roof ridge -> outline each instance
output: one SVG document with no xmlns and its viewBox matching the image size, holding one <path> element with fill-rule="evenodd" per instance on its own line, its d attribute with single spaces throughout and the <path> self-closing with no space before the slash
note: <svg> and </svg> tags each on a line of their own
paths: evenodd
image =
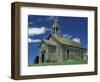
<svg viewBox="0 0 100 82">
<path fill-rule="evenodd" d="M 76 42 L 68 38 L 66 38 L 56 35 L 52 35 L 54 38 L 62 44 L 72 46 L 79 47 L 83 48 L 82 47 L 81 43 Z"/>
</svg>

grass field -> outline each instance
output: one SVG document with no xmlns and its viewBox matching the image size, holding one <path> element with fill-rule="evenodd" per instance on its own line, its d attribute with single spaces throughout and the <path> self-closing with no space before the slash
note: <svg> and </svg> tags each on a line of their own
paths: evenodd
<svg viewBox="0 0 100 82">
<path fill-rule="evenodd" d="M 46 63 L 36 64 L 31 64 L 27 66 L 44 66 L 57 65 L 70 65 L 83 64 L 87 64 L 89 62 L 86 60 L 65 60 L 67 61 L 59 62 L 55 62 L 51 63 L 53 62 Z"/>
</svg>

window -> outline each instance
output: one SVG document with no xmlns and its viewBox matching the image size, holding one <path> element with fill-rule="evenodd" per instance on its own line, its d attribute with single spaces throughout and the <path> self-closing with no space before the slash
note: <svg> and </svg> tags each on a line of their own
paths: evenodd
<svg viewBox="0 0 100 82">
<path fill-rule="evenodd" d="M 49 46 L 49 47 L 48 51 L 52 53 L 55 53 L 56 51 L 56 46 Z"/>
</svg>

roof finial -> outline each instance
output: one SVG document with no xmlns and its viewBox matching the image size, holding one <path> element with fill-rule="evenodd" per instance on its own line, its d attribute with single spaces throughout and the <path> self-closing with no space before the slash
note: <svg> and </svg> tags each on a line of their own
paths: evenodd
<svg viewBox="0 0 100 82">
<path fill-rule="evenodd" d="M 58 23 L 58 19 L 56 17 L 54 21 L 55 23 L 56 25 Z"/>
<path fill-rule="evenodd" d="M 58 19 L 56 17 L 54 20 L 54 23 L 53 27 L 58 27 L 59 26 L 58 23 Z"/>
</svg>

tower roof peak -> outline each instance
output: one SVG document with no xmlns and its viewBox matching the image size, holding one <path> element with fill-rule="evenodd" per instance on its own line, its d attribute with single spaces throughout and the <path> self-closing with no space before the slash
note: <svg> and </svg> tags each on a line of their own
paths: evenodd
<svg viewBox="0 0 100 82">
<path fill-rule="evenodd" d="M 55 22 L 59 22 L 58 21 L 57 17 L 56 19 L 54 19 Z"/>
<path fill-rule="evenodd" d="M 53 29 L 54 28 L 59 28 L 58 19 L 54 19 Z"/>
</svg>

